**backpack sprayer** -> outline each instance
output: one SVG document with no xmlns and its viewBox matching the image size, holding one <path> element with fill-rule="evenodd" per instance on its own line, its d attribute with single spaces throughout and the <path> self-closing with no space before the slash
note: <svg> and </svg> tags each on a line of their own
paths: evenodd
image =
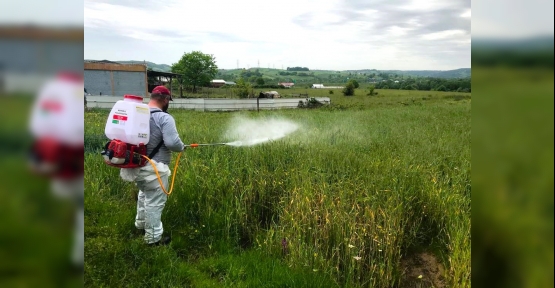
<svg viewBox="0 0 555 288">
<path fill-rule="evenodd" d="M 154 111 L 150 112 L 148 105 L 142 103 L 143 97 L 132 95 L 125 95 L 123 100 L 117 101 L 113 107 L 108 117 L 105 128 L 105 134 L 110 140 L 105 145 L 101 154 L 105 163 L 110 166 L 122 169 L 132 169 L 144 167 L 149 162 L 153 167 L 163 191 L 169 196 L 172 192 L 177 168 L 182 152 L 179 153 L 173 171 L 172 183 L 169 192 L 167 192 L 162 182 L 156 166 L 152 160 L 164 142 L 161 140 L 149 155 L 147 155 L 147 145 L 150 145 L 150 122 L 151 114 L 163 111 Z M 233 145 L 238 142 L 231 143 L 189 144 L 184 146 L 194 148 L 204 146 L 212 146 Z"/>
</svg>

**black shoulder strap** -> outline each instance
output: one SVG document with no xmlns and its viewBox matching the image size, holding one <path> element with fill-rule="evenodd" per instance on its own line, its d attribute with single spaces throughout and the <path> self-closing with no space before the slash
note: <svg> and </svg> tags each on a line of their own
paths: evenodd
<svg viewBox="0 0 555 288">
<path fill-rule="evenodd" d="M 161 147 L 164 143 L 163 138 L 162 139 L 160 142 L 153 150 L 148 156 L 148 158 L 152 159 L 157 153 Z M 164 112 L 160 110 L 156 110 L 154 111 L 150 111 L 151 115 L 155 113 L 162 112 Z"/>
</svg>

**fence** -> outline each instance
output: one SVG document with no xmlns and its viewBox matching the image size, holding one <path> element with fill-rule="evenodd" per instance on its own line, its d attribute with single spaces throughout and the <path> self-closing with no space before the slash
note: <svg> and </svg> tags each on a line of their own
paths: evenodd
<svg viewBox="0 0 555 288">
<path fill-rule="evenodd" d="M 241 99 L 229 99 L 215 98 L 211 99 L 199 98 L 181 99 L 176 99 L 170 104 L 172 109 L 184 109 L 202 111 L 226 111 L 249 110 L 263 110 L 286 109 L 299 108 L 299 100 L 307 104 L 310 98 L 290 98 L 268 99 L 261 98 Z M 120 96 L 87 96 L 87 107 L 92 108 L 111 109 L 116 102 L 124 98 Z M 326 105 L 331 103 L 330 98 L 326 97 L 313 97 L 319 102 Z M 148 103 L 149 98 L 144 98 L 143 103 Z"/>
</svg>

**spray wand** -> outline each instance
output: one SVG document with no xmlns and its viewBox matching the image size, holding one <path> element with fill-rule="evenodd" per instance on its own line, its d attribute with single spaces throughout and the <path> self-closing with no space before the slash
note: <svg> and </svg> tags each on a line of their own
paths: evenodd
<svg viewBox="0 0 555 288">
<path fill-rule="evenodd" d="M 196 143 L 185 145 L 185 147 L 196 148 L 196 147 L 205 146 L 222 146 L 226 145 L 229 146 L 233 146 L 237 147 L 246 144 L 241 141 L 233 141 L 235 142 L 221 143 L 216 143 L 200 144 Z"/>
<path fill-rule="evenodd" d="M 216 143 L 202 144 L 195 143 L 191 144 L 185 145 L 185 147 L 189 147 L 194 148 L 201 146 L 217 146 L 226 145 L 229 143 Z"/>
</svg>

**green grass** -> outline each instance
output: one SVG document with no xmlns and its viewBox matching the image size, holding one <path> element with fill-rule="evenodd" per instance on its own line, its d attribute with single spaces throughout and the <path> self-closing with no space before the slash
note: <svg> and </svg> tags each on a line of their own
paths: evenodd
<svg viewBox="0 0 555 288">
<path fill-rule="evenodd" d="M 476 67 L 473 82 L 479 88 L 481 100 L 473 108 L 472 116 L 473 124 L 472 163 L 475 167 L 472 179 L 474 184 L 473 227 L 472 232 L 474 239 L 472 260 L 475 284 L 486 287 L 552 287 L 554 282 L 553 271 L 553 227 L 554 222 L 553 189 L 553 149 L 554 145 L 553 92 L 553 69 L 535 68 L 514 68 L 498 65 L 501 67 Z"/>
<path fill-rule="evenodd" d="M 74 218 L 72 203 L 57 198 L 50 189 L 49 183 L 46 179 L 37 177 L 28 171 L 26 155 L 31 139 L 27 126 L 30 109 L 34 99 L 28 95 L 0 95 L 0 102 L 5 110 L 0 116 L 0 165 L 1 174 L 0 197 L 0 274 L 0 287 L 77 287 L 82 286 L 82 276 L 69 274 L 71 252 L 73 241 L 72 231 Z"/>
<path fill-rule="evenodd" d="M 318 109 L 220 113 L 171 110 L 185 143 L 209 143 L 230 140 L 222 138 L 229 122 L 237 115 L 253 118 L 282 117 L 297 122 L 302 128 L 283 140 L 252 147 L 208 147 L 186 150 L 179 165 L 174 192 L 169 198 L 162 217 L 165 228 L 175 239 L 169 247 L 146 248 L 139 236 L 133 236 L 136 187 L 119 179 L 118 170 L 102 163 L 98 152 L 104 142 L 103 130 L 108 111 L 94 110 L 86 114 L 86 140 L 87 146 L 85 184 L 85 282 L 85 286 L 147 287 L 213 287 L 404 287 L 400 262 L 418 251 L 434 253 L 446 267 L 445 279 L 448 287 L 470 287 L 470 110 L 470 94 L 411 91 L 379 91 L 377 96 L 364 96 L 360 89 L 355 97 L 331 95 L 333 106 Z M 283 254 L 281 242 L 284 237 L 288 242 L 288 253 Z"/>
</svg>

